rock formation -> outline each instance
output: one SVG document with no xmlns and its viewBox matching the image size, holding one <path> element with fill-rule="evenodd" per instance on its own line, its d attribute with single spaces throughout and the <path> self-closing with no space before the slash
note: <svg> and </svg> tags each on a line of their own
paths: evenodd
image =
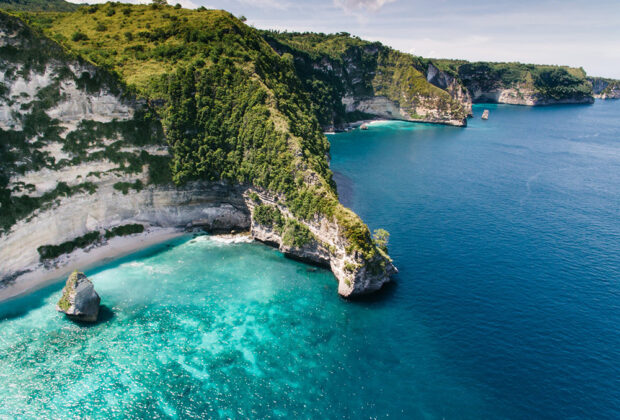
<svg viewBox="0 0 620 420">
<path fill-rule="evenodd" d="M 92 282 L 82 273 L 75 271 L 70 275 L 62 292 L 62 296 L 57 305 L 57 310 L 64 313 L 71 319 L 82 322 L 96 322 L 98 317 L 99 312 L 100 298 L 94 289 Z"/>
<path fill-rule="evenodd" d="M 595 77 L 589 77 L 588 79 L 592 85 L 593 89 L 594 95 L 597 99 L 620 99 L 620 80 L 609 79 L 605 78 Z"/>
</svg>

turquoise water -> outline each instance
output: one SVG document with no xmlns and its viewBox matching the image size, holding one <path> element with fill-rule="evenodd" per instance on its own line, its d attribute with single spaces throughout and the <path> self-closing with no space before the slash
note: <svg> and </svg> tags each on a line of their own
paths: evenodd
<svg viewBox="0 0 620 420">
<path fill-rule="evenodd" d="M 417 124 L 391 123 L 329 137 L 332 144 L 332 162 L 342 199 L 374 228 L 383 227 L 392 232 L 390 251 L 400 272 L 394 285 L 374 299 L 349 303 L 338 298 L 332 274 L 286 259 L 276 251 L 258 244 L 222 244 L 206 236 L 181 238 L 152 248 L 88 273 L 103 299 L 102 322 L 90 327 L 75 325 L 56 313 L 53 306 L 60 296 L 60 284 L 0 306 L 0 417 L 53 417 L 244 418 L 248 417 L 469 419 L 490 418 L 620 418 L 620 102 L 598 102 L 592 106 L 532 108 L 489 105 L 490 121 L 471 120 L 467 129 Z"/>
</svg>

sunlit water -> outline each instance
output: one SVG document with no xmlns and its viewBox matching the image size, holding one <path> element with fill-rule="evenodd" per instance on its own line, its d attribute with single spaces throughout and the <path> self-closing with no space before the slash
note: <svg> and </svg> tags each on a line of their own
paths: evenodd
<svg viewBox="0 0 620 420">
<path fill-rule="evenodd" d="M 0 306 L 0 417 L 59 418 L 89 417 L 206 418 L 230 417 L 475 419 L 482 418 L 620 418 L 620 102 L 598 102 L 592 106 L 535 108 L 492 106 L 489 121 L 471 120 L 468 129 L 401 123 L 373 125 L 367 130 L 331 136 L 333 164 L 343 201 L 357 211 L 372 228 L 384 227 L 392 233 L 390 251 L 400 271 L 394 286 L 374 300 L 347 303 L 336 296 L 336 283 L 331 273 L 285 259 L 279 252 L 258 244 L 223 244 L 206 236 L 181 238 L 152 248 L 88 273 L 103 300 L 102 322 L 90 327 L 73 324 L 54 310 L 61 284 Z"/>
</svg>

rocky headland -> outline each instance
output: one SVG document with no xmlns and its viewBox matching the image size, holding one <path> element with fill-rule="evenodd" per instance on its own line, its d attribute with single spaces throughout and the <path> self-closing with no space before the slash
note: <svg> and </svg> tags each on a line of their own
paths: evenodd
<svg viewBox="0 0 620 420">
<path fill-rule="evenodd" d="M 222 32 L 225 42 L 239 42 L 235 31 L 242 31 L 253 47 L 247 53 L 273 62 L 255 73 L 247 70 L 247 60 L 223 60 L 214 71 L 188 64 L 195 77 L 183 78 L 184 66 L 153 92 L 144 87 L 140 96 L 116 76 L 80 56 L 83 41 L 79 39 L 71 53 L 18 18 L 0 12 L 0 66 L 4 69 L 0 87 L 0 134 L 9 141 L 3 143 L 0 204 L 5 211 L 0 218 L 0 286 L 5 288 L 1 296 L 8 297 L 40 286 L 43 281 L 79 266 L 90 255 L 107 255 L 101 251 L 117 245 L 122 235 L 127 243 L 162 229 L 202 228 L 210 232 L 251 231 L 254 238 L 277 247 L 291 257 L 330 267 L 338 280 L 338 293 L 348 298 L 378 290 L 396 272 L 389 257 L 376 247 L 366 225 L 352 212 L 339 204 L 328 166 L 328 144 L 312 114 L 297 94 L 294 75 L 281 76 L 277 66 L 287 66 L 256 33 L 226 12 L 128 6 L 128 11 L 156 25 L 163 11 L 191 15 L 208 35 L 226 25 L 235 30 Z M 198 79 L 221 86 L 219 104 L 240 99 L 238 112 L 229 123 L 229 110 L 200 121 L 194 119 L 199 108 L 215 112 L 218 105 L 199 105 L 195 100 Z M 282 226 L 256 216 L 257 205 L 262 209 L 271 204 L 281 213 Z M 84 34 L 116 4 L 91 8 L 90 21 L 82 21 Z M 202 133 L 210 133 L 209 143 L 189 149 L 183 142 L 202 142 Z M 187 113 L 179 113 L 187 103 L 193 104 Z M 160 74 L 146 75 L 149 80 L 159 80 Z M 235 79 L 210 80 L 233 74 Z M 176 90 L 177 84 L 188 83 L 181 92 Z M 226 143 L 239 138 L 237 145 Z M 119 48 L 114 40 L 109 48 Z M 218 131 L 223 127 L 236 131 Z M 182 99 L 178 95 L 193 95 Z"/>
<path fill-rule="evenodd" d="M 92 256 L 120 241 L 137 244 L 153 232 L 199 228 L 212 232 L 248 230 L 253 238 L 276 247 L 290 257 L 329 267 L 338 280 L 338 292 L 347 298 L 378 290 L 396 271 L 388 255 L 377 244 L 360 218 L 340 204 L 329 164 L 329 143 L 322 133 L 360 126 L 361 122 L 382 119 L 466 126 L 474 102 L 490 102 L 532 105 L 593 102 L 592 86 L 607 98 L 616 95 L 612 82 L 588 82 L 582 69 L 512 63 L 470 63 L 453 60 L 429 60 L 407 54 L 343 33 L 331 35 L 257 31 L 225 11 L 109 3 L 79 7 L 76 11 L 53 14 L 30 13 L 18 16 L 0 12 L 0 208 L 0 285 L 20 292 L 37 285 L 37 281 L 73 269 L 89 250 Z"/>
</svg>

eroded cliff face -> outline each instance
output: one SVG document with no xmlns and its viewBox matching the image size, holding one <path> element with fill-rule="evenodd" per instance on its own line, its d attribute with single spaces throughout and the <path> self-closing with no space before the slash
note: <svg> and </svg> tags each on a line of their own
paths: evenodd
<svg viewBox="0 0 620 420">
<path fill-rule="evenodd" d="M 153 186 L 126 194 L 114 189 L 114 179 L 100 181 L 96 192 L 92 194 L 79 194 L 61 199 L 48 210 L 37 212 L 28 219 L 20 221 L 6 234 L 0 237 L 0 279 L 13 277 L 15 273 L 34 270 L 45 265 L 51 268 L 58 264 L 62 258 L 57 261 L 41 261 L 37 248 L 47 245 L 55 245 L 70 241 L 93 231 L 104 232 L 108 229 L 132 223 L 136 223 L 155 227 L 201 227 L 213 231 L 247 230 L 250 226 L 250 214 L 243 198 L 243 188 L 219 183 L 193 183 L 182 188 L 171 186 Z"/>
<path fill-rule="evenodd" d="M 429 63 L 426 74 L 428 82 L 444 90 L 450 94 L 452 98 L 462 104 L 463 108 L 467 111 L 468 116 L 473 116 L 472 107 L 473 101 L 470 92 L 461 84 L 457 78 L 452 75 L 437 68 L 433 63 Z"/>
</svg>

